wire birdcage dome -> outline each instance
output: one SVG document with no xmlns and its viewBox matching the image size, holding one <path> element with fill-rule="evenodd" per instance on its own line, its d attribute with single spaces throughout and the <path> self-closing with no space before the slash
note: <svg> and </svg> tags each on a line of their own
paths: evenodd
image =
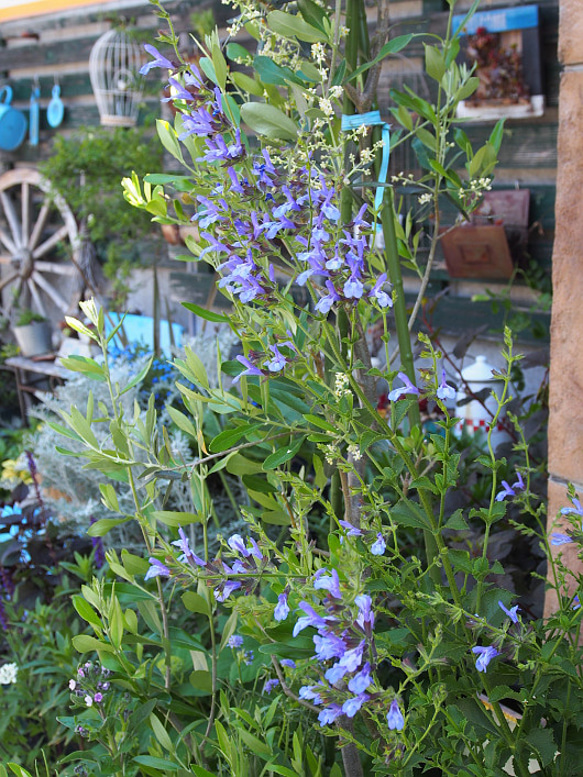
<svg viewBox="0 0 583 777">
<path fill-rule="evenodd" d="M 142 49 L 125 31 L 118 29 L 111 29 L 98 39 L 91 50 L 89 61 L 90 78 L 100 116 L 101 124 L 107 126 L 131 127 L 136 124 L 142 92 L 142 80 L 138 72 L 144 59 Z"/>
</svg>

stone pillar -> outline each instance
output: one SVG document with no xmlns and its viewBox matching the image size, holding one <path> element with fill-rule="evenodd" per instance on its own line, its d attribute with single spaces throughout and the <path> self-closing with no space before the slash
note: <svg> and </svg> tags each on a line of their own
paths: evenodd
<svg viewBox="0 0 583 777">
<path fill-rule="evenodd" d="M 556 232 L 553 255 L 553 298 L 551 334 L 548 525 L 549 531 L 561 529 L 555 517 L 561 508 L 569 504 L 566 498 L 566 483 L 572 481 L 583 501 L 583 303 L 583 3 L 579 0 L 560 0 L 559 59 L 563 69 L 560 86 L 556 218 Z M 571 546 L 561 546 L 564 559 L 571 567 L 575 564 L 582 569 Z M 548 595 L 545 605 L 546 614 L 554 609 L 554 598 Z"/>
</svg>

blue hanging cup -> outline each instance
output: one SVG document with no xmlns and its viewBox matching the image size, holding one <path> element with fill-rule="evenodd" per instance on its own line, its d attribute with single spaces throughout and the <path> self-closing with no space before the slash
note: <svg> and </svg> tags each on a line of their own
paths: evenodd
<svg viewBox="0 0 583 777">
<path fill-rule="evenodd" d="M 20 146 L 25 137 L 27 128 L 27 121 L 25 116 L 22 112 L 12 108 L 10 104 L 12 99 L 13 92 L 11 86 L 4 86 L 0 91 L 0 150 L 5 151 L 13 151 Z"/>
</svg>

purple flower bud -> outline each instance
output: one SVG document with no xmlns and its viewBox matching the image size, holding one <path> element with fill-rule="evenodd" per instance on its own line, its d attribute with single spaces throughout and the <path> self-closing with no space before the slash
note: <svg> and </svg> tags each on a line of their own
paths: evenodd
<svg viewBox="0 0 583 777">
<path fill-rule="evenodd" d="M 556 546 L 560 546 L 564 544 L 572 543 L 573 539 L 567 535 L 559 533 L 552 533 L 551 536 L 551 545 Z"/>
<path fill-rule="evenodd" d="M 295 667 L 296 669 L 296 663 L 291 659 L 290 659 L 285 658 L 280 660 L 280 664 L 285 667 L 294 669 Z"/>
<path fill-rule="evenodd" d="M 580 501 L 576 498 L 572 498 L 573 507 L 566 507 L 561 509 L 561 514 L 577 514 L 583 517 L 583 507 Z"/>
<path fill-rule="evenodd" d="M 229 538 L 227 542 L 230 548 L 237 553 L 238 553 L 246 558 L 250 556 L 250 552 L 247 548 L 243 539 L 239 534 L 234 534 Z"/>
</svg>

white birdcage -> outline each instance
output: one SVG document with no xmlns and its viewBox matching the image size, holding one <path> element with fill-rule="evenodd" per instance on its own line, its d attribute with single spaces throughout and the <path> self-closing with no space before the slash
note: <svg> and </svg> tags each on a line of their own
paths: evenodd
<svg viewBox="0 0 583 777">
<path fill-rule="evenodd" d="M 89 61 L 90 78 L 102 125 L 127 127 L 136 125 L 140 101 L 142 96 L 142 80 L 138 72 L 144 59 L 142 49 L 124 30 L 111 29 L 98 39 L 92 48 Z"/>
</svg>

